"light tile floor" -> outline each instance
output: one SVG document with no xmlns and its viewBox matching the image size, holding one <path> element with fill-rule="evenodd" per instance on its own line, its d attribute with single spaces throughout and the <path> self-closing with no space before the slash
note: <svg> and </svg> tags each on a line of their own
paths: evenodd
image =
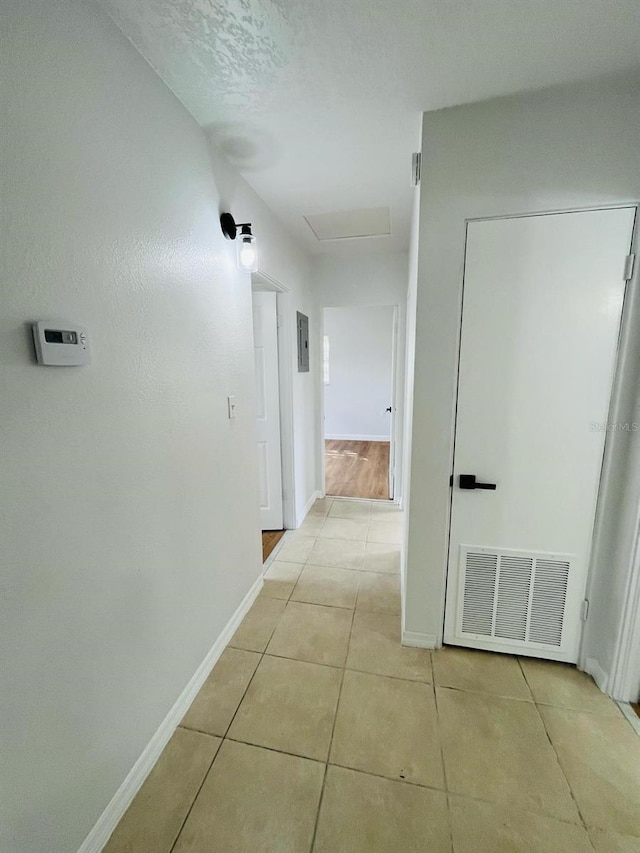
<svg viewBox="0 0 640 853">
<path fill-rule="evenodd" d="M 399 568 L 402 515 L 386 503 L 318 500 L 299 531 L 289 537 L 268 570 L 263 589 L 107 845 L 106 853 L 412 853 L 594 853 L 640 853 L 640 739 L 617 708 L 585 675 L 566 665 L 454 648 L 433 652 L 400 646 Z"/>
</svg>

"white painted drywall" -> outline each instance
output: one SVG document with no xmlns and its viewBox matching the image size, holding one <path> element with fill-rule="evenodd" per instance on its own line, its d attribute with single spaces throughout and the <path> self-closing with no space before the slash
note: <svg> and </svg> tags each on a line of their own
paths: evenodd
<svg viewBox="0 0 640 853">
<path fill-rule="evenodd" d="M 260 573 L 250 279 L 235 268 L 234 247 L 221 236 L 217 217 L 223 208 L 254 222 L 264 270 L 290 288 L 291 308 L 312 312 L 307 262 L 252 191 L 219 157 L 212 160 L 204 134 L 115 26 L 93 4 L 75 0 L 5 0 L 2 20 L 9 34 L 2 51 L 3 109 L 2 157 L 3 247 L 0 261 L 1 467 L 2 509 L 0 626 L 2 650 L 0 848 L 8 853 L 74 853 Z M 34 362 L 27 323 L 38 318 L 58 318 L 85 324 L 91 340 L 93 364 L 80 368 L 44 368 Z M 296 471 L 301 506 L 315 490 L 314 377 L 295 375 Z M 227 394 L 237 395 L 237 419 L 227 420 Z"/>
<path fill-rule="evenodd" d="M 449 505 L 449 476 L 451 471 L 460 304 L 466 218 L 604 205 L 640 199 L 640 73 L 597 82 L 563 87 L 425 114 L 423 118 L 423 191 L 421 195 L 412 456 L 406 586 L 406 629 L 441 638 L 442 628 Z M 607 671 L 613 650 L 612 631 L 618 620 L 627 568 L 625 560 L 610 550 L 615 536 L 629 538 L 628 521 L 621 531 L 613 511 L 604 523 L 608 530 L 591 588 L 592 607 L 585 638 L 585 655 L 598 660 Z M 639 433 L 616 437 L 616 471 L 624 470 L 623 459 Z M 633 411 L 634 399 L 631 377 L 623 390 L 628 412 Z M 620 480 L 610 483 L 613 492 L 624 486 Z"/>
<path fill-rule="evenodd" d="M 392 403 L 393 383 L 393 340 L 394 306 L 360 306 L 324 309 L 324 335 L 329 341 L 329 384 L 324 384 L 324 414 L 325 438 L 388 441 L 390 437 L 391 416 L 386 410 Z"/>
<path fill-rule="evenodd" d="M 313 266 L 314 290 L 318 307 L 398 306 L 397 354 L 395 379 L 396 383 L 396 477 L 395 489 L 396 499 L 402 502 L 405 492 L 403 487 L 405 368 L 405 353 L 408 257 L 406 253 L 394 253 L 386 255 L 379 254 L 355 256 L 325 255 L 315 258 Z M 320 445 L 318 479 L 323 483 L 322 450 Z M 320 383 L 318 409 L 322 412 L 324 405 Z M 318 422 L 318 434 L 321 440 L 323 434 L 322 421 Z"/>
<path fill-rule="evenodd" d="M 319 449 L 319 422 L 318 413 L 319 375 L 318 370 L 321 347 L 321 314 L 314 295 L 312 266 L 309 258 L 286 233 L 273 213 L 216 149 L 210 149 L 210 156 L 220 196 L 221 209 L 231 210 L 238 221 L 252 221 L 258 242 L 258 259 L 260 271 L 287 289 L 278 299 L 278 307 L 281 317 L 281 334 L 285 334 L 291 345 L 289 354 L 293 379 L 292 386 L 293 430 L 293 462 L 295 490 L 294 501 L 297 526 L 302 522 L 309 504 L 320 487 L 317 473 Z M 297 310 L 308 316 L 310 323 L 310 370 L 304 374 L 297 371 L 296 331 L 296 314 Z"/>
</svg>

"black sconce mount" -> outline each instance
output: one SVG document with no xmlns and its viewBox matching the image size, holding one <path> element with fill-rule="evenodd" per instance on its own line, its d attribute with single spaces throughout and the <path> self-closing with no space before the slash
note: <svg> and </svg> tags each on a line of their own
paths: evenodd
<svg viewBox="0 0 640 853">
<path fill-rule="evenodd" d="M 237 235 L 238 229 L 241 229 L 241 235 L 252 235 L 251 223 L 236 223 L 232 214 L 228 212 L 223 212 L 220 216 L 220 221 L 221 229 L 225 237 L 230 240 L 235 240 Z"/>
</svg>

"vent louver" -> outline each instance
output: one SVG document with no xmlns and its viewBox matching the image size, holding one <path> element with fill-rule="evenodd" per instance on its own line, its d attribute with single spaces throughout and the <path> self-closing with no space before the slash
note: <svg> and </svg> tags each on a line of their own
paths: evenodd
<svg viewBox="0 0 640 853">
<path fill-rule="evenodd" d="M 561 557 L 497 549 L 461 547 L 461 569 L 463 576 L 462 633 L 499 639 L 522 645 L 538 644 L 557 647 L 561 646 L 571 558 L 568 554 Z"/>
</svg>

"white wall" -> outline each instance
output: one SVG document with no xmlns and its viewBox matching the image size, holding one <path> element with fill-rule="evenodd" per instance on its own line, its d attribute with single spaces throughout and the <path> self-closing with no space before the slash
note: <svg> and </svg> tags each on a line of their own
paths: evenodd
<svg viewBox="0 0 640 853">
<path fill-rule="evenodd" d="M 394 308 L 382 306 L 361 306 L 344 308 L 328 308 L 324 310 L 324 334 L 329 340 L 330 381 L 324 388 L 325 438 L 353 439 L 386 441 L 390 439 L 391 415 L 385 410 L 392 404 L 393 342 Z"/>
<path fill-rule="evenodd" d="M 521 212 L 544 211 L 637 201 L 640 197 L 640 75 L 632 74 L 600 82 L 564 87 L 424 114 L 423 126 L 423 158 L 419 248 L 412 461 L 406 584 L 405 629 L 425 637 L 441 637 L 442 630 L 449 505 L 461 288 L 464 254 L 465 218 L 506 215 Z M 626 560 L 607 549 L 607 560 L 600 559 L 598 578 L 592 583 L 592 607 L 586 635 L 586 647 L 606 670 L 611 653 L 611 633 L 619 618 L 621 580 L 627 573 Z M 614 526 L 618 523 L 612 513 L 605 523 Z M 618 446 L 629 439 L 621 435 Z M 632 396 L 630 381 L 626 393 Z"/>
<path fill-rule="evenodd" d="M 314 289 L 318 308 L 360 306 L 398 306 L 398 321 L 396 375 L 396 422 L 397 426 L 396 449 L 396 499 L 402 502 L 404 493 L 402 475 L 404 446 L 403 435 L 405 383 L 405 354 L 408 257 L 406 253 L 338 256 L 324 255 L 315 257 L 313 269 Z M 319 443 L 319 463 L 318 478 L 322 483 L 323 474 L 321 445 Z M 319 410 L 324 409 L 320 391 Z M 323 434 L 322 425 L 319 421 L 319 437 Z"/>
<path fill-rule="evenodd" d="M 321 348 L 321 311 L 317 306 L 312 285 L 312 268 L 310 259 L 285 232 L 273 213 L 223 157 L 215 151 L 211 151 L 210 156 L 220 196 L 221 209 L 232 210 L 237 221 L 252 221 L 258 242 L 259 271 L 288 289 L 278 298 L 278 309 L 282 316 L 281 335 L 285 330 L 290 343 L 289 353 L 293 377 L 292 398 L 293 420 L 293 477 L 295 485 L 294 503 L 297 525 L 301 524 L 309 506 L 320 489 L 317 468 L 319 433 L 318 410 L 319 369 Z M 297 310 L 308 316 L 310 323 L 310 371 L 305 373 L 297 373 L 296 316 Z"/>
<path fill-rule="evenodd" d="M 0 645 L 2 649 L 0 847 L 8 853 L 70 853 L 76 851 L 260 572 L 250 280 L 234 267 L 234 245 L 223 240 L 217 219 L 221 208 L 254 222 L 264 269 L 291 289 L 291 305 L 313 314 L 308 285 L 309 265 L 248 187 L 218 158 L 213 166 L 204 134 L 118 30 L 88 1 L 4 0 L 3 15 L 9 34 L 2 51 L 3 109 L 3 249 L 0 260 L 1 467 L 2 507 Z M 80 368 L 46 368 L 35 365 L 27 323 L 52 316 L 87 325 L 93 350 L 93 364 Z M 302 505 L 315 489 L 314 378 L 309 374 L 295 376 L 298 481 Z M 226 395 L 237 395 L 238 419 L 227 420 Z"/>
</svg>

